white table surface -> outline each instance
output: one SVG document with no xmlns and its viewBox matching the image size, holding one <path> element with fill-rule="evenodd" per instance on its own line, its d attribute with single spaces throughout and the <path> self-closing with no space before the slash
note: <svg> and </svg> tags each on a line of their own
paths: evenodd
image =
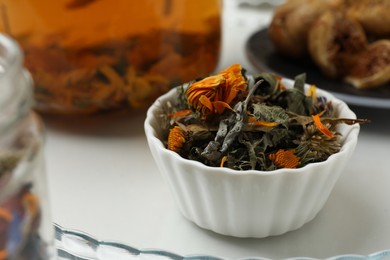
<svg viewBox="0 0 390 260">
<path fill-rule="evenodd" d="M 80 230 L 90 234 L 99 239 L 118 241 L 140 249 L 157 248 L 183 255 L 204 254 L 234 259 L 243 257 L 254 256 L 276 259 L 301 256 L 324 258 L 342 254 L 368 254 L 390 248 L 390 173 L 388 165 L 390 161 L 390 111 L 386 110 L 352 107 L 360 118 L 368 118 L 372 120 L 371 124 L 362 126 L 358 145 L 352 158 L 335 187 L 329 199 L 316 218 L 298 230 L 279 236 L 260 239 L 246 239 L 222 236 L 200 228 L 183 217 L 178 210 L 155 164 L 149 151 L 143 129 L 145 111 L 136 111 L 126 115 L 100 116 L 80 120 L 74 119 L 44 118 L 47 130 L 47 139 L 45 152 L 53 221 L 66 228 Z M 269 21 L 272 9 L 240 9 L 233 13 L 234 1 L 225 2 L 224 25 L 224 42 L 219 69 L 226 67 L 232 63 L 241 63 L 251 74 L 256 72 L 245 56 L 244 44 L 250 35 L 266 25 Z"/>
</svg>

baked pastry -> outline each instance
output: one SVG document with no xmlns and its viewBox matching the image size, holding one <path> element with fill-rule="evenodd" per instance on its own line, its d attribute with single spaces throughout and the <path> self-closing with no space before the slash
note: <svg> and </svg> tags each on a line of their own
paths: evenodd
<svg viewBox="0 0 390 260">
<path fill-rule="evenodd" d="M 269 29 L 269 36 L 275 47 L 279 52 L 287 56 L 295 58 L 305 56 L 307 53 L 307 36 L 308 28 L 313 21 L 322 13 L 328 9 L 329 5 L 327 0 L 289 0 L 283 4 L 279 5 L 275 10 Z"/>
<path fill-rule="evenodd" d="M 357 20 L 364 28 L 367 33 L 376 36 L 390 36 L 390 0 L 355 0 L 353 1 L 349 0 L 351 3 L 348 4 L 348 15 L 353 18 Z"/>
<path fill-rule="evenodd" d="M 362 27 L 357 21 L 347 17 L 343 11 L 330 10 L 323 13 L 317 20 L 312 23 L 308 33 L 308 47 L 311 57 L 325 75 L 334 78 L 340 78 L 347 74 L 351 64 L 353 64 L 357 54 L 365 49 L 367 45 L 367 38 Z"/>
<path fill-rule="evenodd" d="M 345 77 L 345 81 L 351 84 L 355 87 L 360 89 L 367 88 L 372 88 L 390 82 L 390 40 L 379 40 L 371 44 L 370 44 L 366 50 L 360 54 L 356 60 L 354 65 L 347 76 Z"/>
<path fill-rule="evenodd" d="M 325 76 L 345 81 L 357 88 L 369 88 L 378 87 L 390 82 L 390 0 L 289 0 L 276 8 L 269 29 L 269 36 L 277 52 L 289 57 L 298 59 L 308 55 L 314 62 Z"/>
</svg>

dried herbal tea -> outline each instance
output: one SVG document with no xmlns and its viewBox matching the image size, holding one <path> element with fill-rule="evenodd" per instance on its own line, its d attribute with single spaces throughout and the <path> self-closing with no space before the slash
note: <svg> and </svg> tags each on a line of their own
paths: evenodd
<svg viewBox="0 0 390 260">
<path fill-rule="evenodd" d="M 204 72 L 212 71 L 217 59 L 217 54 L 210 51 L 218 48 L 219 42 L 217 34 L 188 34 L 169 31 L 156 30 L 148 34 L 129 37 L 122 41 L 101 43 L 90 47 L 72 47 L 67 48 L 52 44 L 49 40 L 47 45 L 39 46 L 30 44 L 25 40 L 22 44 L 25 54 L 26 66 L 32 74 L 35 84 L 34 92 L 36 103 L 36 108 L 40 111 L 45 112 L 70 114 L 75 113 L 93 113 L 106 110 L 122 108 L 139 108 L 149 104 L 156 98 L 167 91 L 178 82 L 185 82 L 191 80 L 198 68 L 197 57 L 208 57 L 207 66 L 203 66 Z"/>
<path fill-rule="evenodd" d="M 281 78 L 269 73 L 262 73 L 249 80 L 240 64 L 235 64 L 217 74 L 190 83 L 178 89 L 177 103 L 173 104 L 168 102 L 165 107 L 165 111 L 162 116 L 166 131 L 166 145 L 168 149 L 176 152 L 186 159 L 195 160 L 214 167 L 226 167 L 237 170 L 254 170 L 269 171 L 281 168 L 299 168 L 311 163 L 323 161 L 333 154 L 338 152 L 341 147 L 340 134 L 335 130 L 338 124 L 347 124 L 366 123 L 368 120 L 341 118 L 337 118 L 334 112 L 332 102 L 321 96 L 317 96 L 315 86 L 311 85 L 307 94 L 305 92 L 305 74 L 298 75 L 295 79 L 293 88 L 286 88 L 283 84 Z"/>
</svg>

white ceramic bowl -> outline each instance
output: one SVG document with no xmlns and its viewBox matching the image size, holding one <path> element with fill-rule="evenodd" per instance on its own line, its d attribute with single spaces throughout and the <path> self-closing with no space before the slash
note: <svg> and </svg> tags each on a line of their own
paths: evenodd
<svg viewBox="0 0 390 260">
<path fill-rule="evenodd" d="M 349 160 L 357 143 L 360 126 L 356 124 L 351 126 L 342 124 L 337 129 L 342 135 L 342 148 L 338 153 L 331 155 L 325 162 L 313 163 L 299 169 L 281 169 L 267 172 L 251 170 L 245 171 L 237 171 L 226 168 L 209 167 L 199 162 L 185 159 L 176 153 L 165 148 L 162 139 L 162 130 L 158 118 L 163 104 L 170 100 L 175 102 L 176 96 L 176 88 L 157 99 L 148 111 L 144 127 L 149 146 L 154 159 L 169 187 L 178 207 L 184 216 L 201 227 L 221 234 L 239 237 L 254 237 L 258 238 L 282 234 L 288 231 L 297 229 L 314 218 L 326 202 L 336 182 Z M 332 101 L 337 117 L 353 118 L 357 117 L 346 104 L 327 92 L 317 89 L 317 96 L 323 96 Z M 293 81 L 285 79 L 284 84 L 291 87 Z"/>
</svg>

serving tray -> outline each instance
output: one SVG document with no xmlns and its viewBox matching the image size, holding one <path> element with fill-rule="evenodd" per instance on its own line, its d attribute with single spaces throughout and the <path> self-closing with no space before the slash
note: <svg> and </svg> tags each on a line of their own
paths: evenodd
<svg viewBox="0 0 390 260">
<path fill-rule="evenodd" d="M 214 256 L 204 255 L 190 255 L 184 256 L 170 252 L 158 249 L 138 249 L 134 247 L 117 242 L 111 241 L 99 240 L 86 233 L 79 231 L 66 229 L 57 224 L 54 224 L 55 228 L 56 246 L 58 254 L 58 260 L 128 260 L 132 259 L 153 260 L 229 260 L 227 259 Z M 376 252 L 369 255 L 341 255 L 328 258 L 326 260 L 363 260 L 361 259 L 373 260 L 390 259 L 390 249 L 387 250 Z M 270 260 L 260 256 L 256 257 L 241 258 L 238 260 Z M 317 260 L 317 258 L 301 257 L 296 257 L 292 258 L 288 258 L 288 260 Z"/>
</svg>

